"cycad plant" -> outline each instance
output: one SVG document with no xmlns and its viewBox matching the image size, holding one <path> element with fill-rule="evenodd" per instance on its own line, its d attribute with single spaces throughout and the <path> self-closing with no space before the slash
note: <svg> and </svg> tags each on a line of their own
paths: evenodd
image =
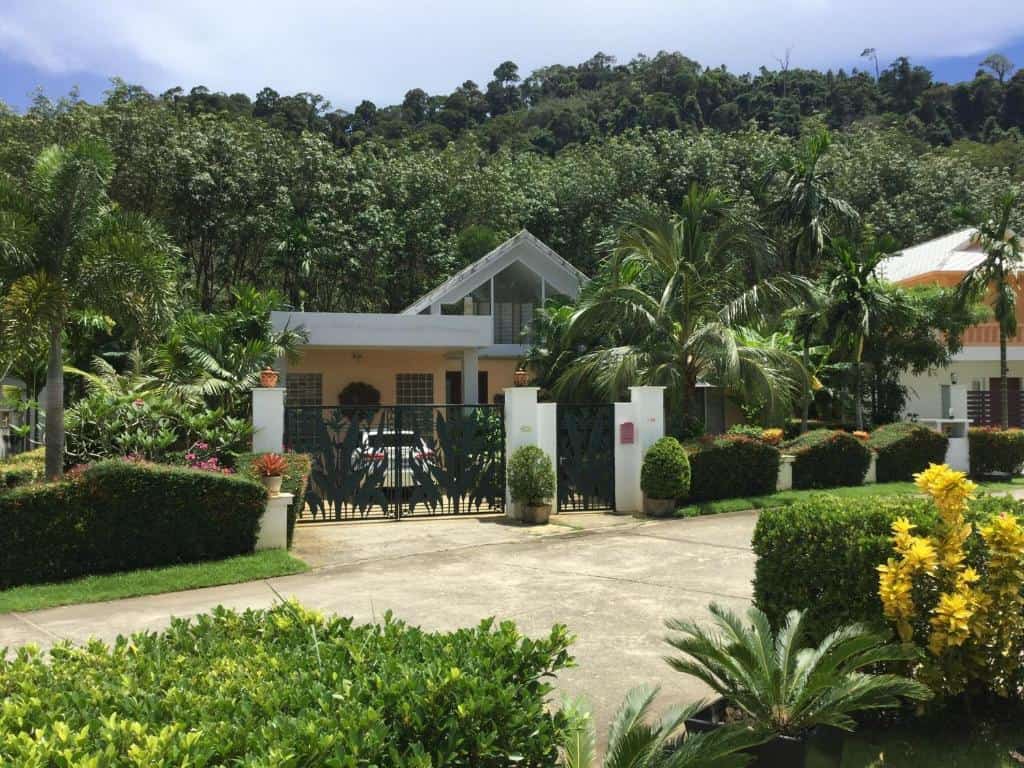
<svg viewBox="0 0 1024 768">
<path fill-rule="evenodd" d="M 854 729 L 853 713 L 900 706 L 902 699 L 921 701 L 931 697 L 930 689 L 916 681 L 889 673 L 874 674 L 863 671 L 885 663 L 910 661 L 917 657 L 917 649 L 897 644 L 857 623 L 832 632 L 817 647 L 801 645 L 804 634 L 804 613 L 792 610 L 778 633 L 774 633 L 765 614 L 754 606 L 747 611 L 747 622 L 731 610 L 712 603 L 710 610 L 716 632 L 689 620 L 673 620 L 666 623 L 675 634 L 666 641 L 685 656 L 665 658 L 672 668 L 700 679 L 748 717 L 753 728 L 765 738 L 777 735 L 798 736 L 821 724 L 850 731 Z"/>
<path fill-rule="evenodd" d="M 747 764 L 751 758 L 740 751 L 756 745 L 761 740 L 750 728 L 730 727 L 707 733 L 683 734 L 684 722 L 703 706 L 702 701 L 684 708 L 671 708 L 658 718 L 651 718 L 651 708 L 659 689 L 639 686 L 628 693 L 609 728 L 607 748 L 603 762 L 598 762 L 594 727 L 589 711 L 580 702 L 570 702 L 565 710 L 573 724 L 563 749 L 563 765 L 567 768 L 695 768 L 739 768 Z"/>
</svg>

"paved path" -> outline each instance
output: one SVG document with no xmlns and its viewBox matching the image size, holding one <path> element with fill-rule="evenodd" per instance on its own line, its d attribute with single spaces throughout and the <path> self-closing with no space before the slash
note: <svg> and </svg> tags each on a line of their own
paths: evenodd
<svg viewBox="0 0 1024 768">
<path fill-rule="evenodd" d="M 0 648 L 31 642 L 47 645 L 62 637 L 81 642 L 92 635 L 107 639 L 132 631 L 163 628 L 172 616 L 191 616 L 221 604 L 239 609 L 272 605 L 278 594 L 295 597 L 308 606 L 371 621 L 390 608 L 399 617 L 427 628 L 447 629 L 474 624 L 490 614 L 513 620 L 528 634 L 541 634 L 557 622 L 565 623 L 578 638 L 573 648 L 578 666 L 559 675 L 559 689 L 570 695 L 586 694 L 602 732 L 628 688 L 641 683 L 662 685 L 661 706 L 692 701 L 705 695 L 700 684 L 670 670 L 664 663 L 663 622 L 667 617 L 703 617 L 707 603 L 713 600 L 742 609 L 750 600 L 754 561 L 749 545 L 756 514 L 745 512 L 682 520 L 641 522 L 609 516 L 565 514 L 557 525 L 528 529 L 489 518 L 300 527 L 294 551 L 318 568 L 309 573 L 244 584 L 0 616 Z"/>
</svg>

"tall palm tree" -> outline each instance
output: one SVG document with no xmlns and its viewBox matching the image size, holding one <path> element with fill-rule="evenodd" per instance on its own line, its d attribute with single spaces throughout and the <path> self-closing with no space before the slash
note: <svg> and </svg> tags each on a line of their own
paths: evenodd
<svg viewBox="0 0 1024 768">
<path fill-rule="evenodd" d="M 95 319 L 97 313 L 135 326 L 142 335 L 158 330 L 170 317 L 177 298 L 174 245 L 157 226 L 142 216 L 123 212 L 106 195 L 115 168 L 111 153 L 104 144 L 85 139 L 67 147 L 54 145 L 42 151 L 24 180 L 0 176 L 0 269 L 8 286 L 0 313 L 18 313 L 27 323 L 45 330 L 48 345 L 46 389 L 46 478 L 60 478 L 63 467 L 64 425 L 63 336 L 66 322 Z"/>
<path fill-rule="evenodd" d="M 825 298 L 822 312 L 826 338 L 832 340 L 833 349 L 843 350 L 849 355 L 854 371 L 854 393 L 855 421 L 858 429 L 864 429 L 863 396 L 863 361 L 865 340 L 886 319 L 892 320 L 902 306 L 894 300 L 893 294 L 877 276 L 877 267 L 886 255 L 887 243 L 876 239 L 869 233 L 858 245 L 840 239 L 833 242 L 832 258 L 823 277 L 821 295 Z"/>
<path fill-rule="evenodd" d="M 1016 300 L 1022 261 L 1022 249 L 1020 237 L 1010 228 L 1011 220 L 1021 203 L 1020 195 L 1015 191 L 1007 191 L 997 202 L 992 216 L 977 223 L 973 240 L 985 254 L 984 260 L 966 273 L 957 287 L 957 298 L 966 306 L 987 298 L 991 303 L 994 316 L 999 326 L 1000 369 L 1001 426 L 1008 429 L 1008 391 L 1007 338 L 1017 336 Z M 971 215 L 961 210 L 961 215 L 969 219 Z"/>
<path fill-rule="evenodd" d="M 797 154 L 784 156 L 777 167 L 770 171 L 770 177 L 782 176 L 781 189 L 769 205 L 770 218 L 783 229 L 784 265 L 789 271 L 798 274 L 813 274 L 820 269 L 823 256 L 832 237 L 855 226 L 859 219 L 859 214 L 847 201 L 832 194 L 832 173 L 823 162 L 832 144 L 829 133 L 823 130 L 805 139 Z"/>
<path fill-rule="evenodd" d="M 697 384 L 701 381 L 738 391 L 775 409 L 780 401 L 789 403 L 809 386 L 808 377 L 797 356 L 785 351 L 741 344 L 735 330 L 740 324 L 756 326 L 801 300 L 811 288 L 806 280 L 785 276 L 763 280 L 750 289 L 743 280 L 745 257 L 763 244 L 732 216 L 732 203 L 715 190 L 704 191 L 694 186 L 684 198 L 678 215 L 648 218 L 626 226 L 615 240 L 598 289 L 581 297 L 566 329 L 569 341 L 587 339 L 593 350 L 579 356 L 560 377 L 554 390 L 560 395 L 591 385 L 606 397 L 620 396 L 629 385 L 645 384 L 666 386 L 670 412 L 678 407 L 683 415 L 690 413 Z"/>
</svg>

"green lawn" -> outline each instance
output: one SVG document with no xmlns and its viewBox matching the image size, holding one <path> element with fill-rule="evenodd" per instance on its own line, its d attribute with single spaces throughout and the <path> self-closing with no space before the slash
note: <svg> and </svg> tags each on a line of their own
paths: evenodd
<svg viewBox="0 0 1024 768">
<path fill-rule="evenodd" d="M 981 725 L 972 729 L 965 724 L 946 721 L 936 722 L 925 722 L 901 725 L 883 730 L 862 730 L 846 738 L 841 768 L 1019 768 L 1021 764 L 1008 756 L 1011 749 L 1024 747 L 1024 724 Z"/>
<path fill-rule="evenodd" d="M 676 512 L 676 517 L 687 517 L 753 509 L 762 509 L 789 505 L 814 495 L 823 493 L 843 497 L 866 497 L 904 495 L 911 495 L 919 493 L 913 482 L 892 482 L 886 483 L 826 489 L 800 490 L 790 490 L 762 496 L 742 497 L 705 502 L 681 507 Z M 1013 490 L 1024 490 L 1024 478 L 1015 478 L 1009 481 L 986 481 L 978 483 L 980 490 L 990 493 L 1003 493 Z"/>
<path fill-rule="evenodd" d="M 85 577 L 60 583 L 23 586 L 0 591 L 0 613 L 15 611 L 27 611 L 62 605 L 95 602 L 249 581 L 309 571 L 309 565 L 282 550 L 269 550 L 215 561 Z"/>
</svg>

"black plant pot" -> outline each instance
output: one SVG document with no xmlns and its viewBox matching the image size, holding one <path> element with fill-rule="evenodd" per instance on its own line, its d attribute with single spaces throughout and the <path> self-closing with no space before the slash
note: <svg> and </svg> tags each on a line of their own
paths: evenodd
<svg viewBox="0 0 1024 768">
<path fill-rule="evenodd" d="M 771 740 L 745 751 L 754 757 L 749 768 L 805 768 L 811 755 L 815 755 L 814 766 L 839 768 L 842 756 L 843 732 L 832 727 L 818 727 L 801 737 L 777 736 Z M 717 699 L 686 721 L 687 731 L 697 733 L 710 732 L 726 725 L 727 702 L 723 699 Z"/>
</svg>

